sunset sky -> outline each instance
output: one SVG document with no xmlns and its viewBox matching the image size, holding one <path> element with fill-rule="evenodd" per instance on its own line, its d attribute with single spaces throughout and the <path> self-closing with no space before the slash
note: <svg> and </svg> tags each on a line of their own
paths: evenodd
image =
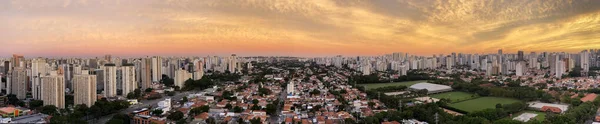
<svg viewBox="0 0 600 124">
<path fill-rule="evenodd" d="M 349 56 L 366 55 L 379 55 L 394 52 L 404 52 L 421 55 L 428 55 L 453 52 L 472 53 L 491 53 L 501 49 L 508 53 L 514 53 L 518 50 L 530 51 L 555 51 L 578 52 L 584 49 L 600 48 L 600 0 L 409 0 L 0 0 L 0 56 L 9 56 L 14 53 L 28 57 L 41 56 L 100 56 L 106 54 L 121 56 L 174 55 L 178 56 L 197 55 L 226 55 L 234 53 L 242 56 L 265 55 L 322 56 L 345 55 Z"/>
</svg>

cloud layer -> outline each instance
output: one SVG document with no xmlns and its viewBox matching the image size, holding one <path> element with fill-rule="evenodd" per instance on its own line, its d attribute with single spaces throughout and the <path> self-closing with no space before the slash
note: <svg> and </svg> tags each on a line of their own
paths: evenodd
<svg viewBox="0 0 600 124">
<path fill-rule="evenodd" d="M 127 56 L 160 55 L 224 55 L 232 53 L 243 55 L 292 55 L 299 56 L 348 55 L 374 55 L 392 52 L 405 52 L 423 55 L 454 52 L 477 53 L 491 52 L 501 48 L 510 53 L 517 50 L 534 51 L 561 51 L 574 52 L 591 48 L 600 48 L 600 0 L 488 0 L 474 1 L 452 0 L 255 0 L 64 0 L 5 0 L 0 2 L 0 44 L 5 47 L 0 48 L 0 53 L 18 53 L 35 56 L 93 56 L 105 54 L 111 54 Z"/>
</svg>

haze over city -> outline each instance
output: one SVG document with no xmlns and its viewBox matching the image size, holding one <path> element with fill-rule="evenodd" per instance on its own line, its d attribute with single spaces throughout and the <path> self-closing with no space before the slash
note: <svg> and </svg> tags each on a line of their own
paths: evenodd
<svg viewBox="0 0 600 124">
<path fill-rule="evenodd" d="M 600 124 L 600 0 L 0 0 L 0 123 L 102 124 Z"/>
<path fill-rule="evenodd" d="M 150 56 L 155 55 L 176 56 L 199 55 L 228 55 L 234 53 L 245 56 L 265 55 L 288 56 L 379 55 L 399 51 L 419 55 L 447 54 L 452 52 L 473 53 L 492 53 L 501 48 L 507 53 L 514 53 L 518 50 L 532 51 L 567 52 L 575 53 L 587 48 L 600 48 L 600 0 L 510 0 L 500 1 L 482 0 L 472 1 L 442 0 L 377 0 L 373 1 L 355 0 L 303 0 L 299 1 L 277 0 L 82 0 L 1 0 L 0 5 L 0 40 L 2 57 L 8 57 L 13 53 L 23 54 L 29 57 L 86 57 L 110 54 L 117 56 Z"/>
</svg>

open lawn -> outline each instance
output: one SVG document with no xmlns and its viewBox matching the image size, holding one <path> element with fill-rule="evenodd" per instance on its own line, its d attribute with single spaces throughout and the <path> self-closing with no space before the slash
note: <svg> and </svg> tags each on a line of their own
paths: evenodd
<svg viewBox="0 0 600 124">
<path fill-rule="evenodd" d="M 439 99 L 450 99 L 452 104 L 453 103 L 463 101 L 471 99 L 478 97 L 477 95 L 469 93 L 457 91 L 453 91 L 455 92 L 448 92 L 444 93 L 436 94 L 429 96 L 431 97 Z"/>
<path fill-rule="evenodd" d="M 495 108 L 496 104 L 509 104 L 517 102 L 519 102 L 519 100 L 514 99 L 510 98 L 496 97 L 481 97 L 475 99 L 469 100 L 451 104 L 449 106 L 454 108 L 468 112 L 473 112 L 482 110 L 490 108 L 492 109 Z"/>
<path fill-rule="evenodd" d="M 367 90 L 374 89 L 382 87 L 393 86 L 399 86 L 401 85 L 409 87 L 414 84 L 419 83 L 423 83 L 428 81 L 426 80 L 420 80 L 416 81 L 408 81 L 400 82 L 384 83 L 380 83 L 364 84 L 358 84 L 365 87 L 366 89 Z"/>
</svg>

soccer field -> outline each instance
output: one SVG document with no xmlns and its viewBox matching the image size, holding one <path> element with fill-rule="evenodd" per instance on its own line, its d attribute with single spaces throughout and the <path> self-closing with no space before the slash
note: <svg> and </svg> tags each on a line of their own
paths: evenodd
<svg viewBox="0 0 600 124">
<path fill-rule="evenodd" d="M 367 89 L 366 90 L 374 89 L 382 87 L 393 86 L 399 86 L 401 85 L 409 87 L 412 85 L 419 83 L 425 83 L 428 81 L 426 80 L 420 80 L 416 81 L 408 81 L 400 82 L 384 83 L 380 83 L 364 84 L 360 84 L 358 85 L 363 86 Z"/>
<path fill-rule="evenodd" d="M 451 104 L 449 106 L 454 108 L 468 112 L 473 112 L 482 110 L 490 108 L 492 109 L 495 108 L 496 104 L 509 104 L 517 102 L 519 102 L 519 100 L 514 99 L 510 98 L 494 97 L 480 97 L 482 98 L 478 98 L 470 100 L 460 102 Z"/>
<path fill-rule="evenodd" d="M 457 91 L 453 92 L 448 92 L 444 93 L 436 94 L 429 96 L 431 97 L 439 99 L 450 99 L 452 104 L 453 103 L 463 101 L 475 98 L 479 97 L 478 96 L 474 94 L 464 92 Z"/>
</svg>

